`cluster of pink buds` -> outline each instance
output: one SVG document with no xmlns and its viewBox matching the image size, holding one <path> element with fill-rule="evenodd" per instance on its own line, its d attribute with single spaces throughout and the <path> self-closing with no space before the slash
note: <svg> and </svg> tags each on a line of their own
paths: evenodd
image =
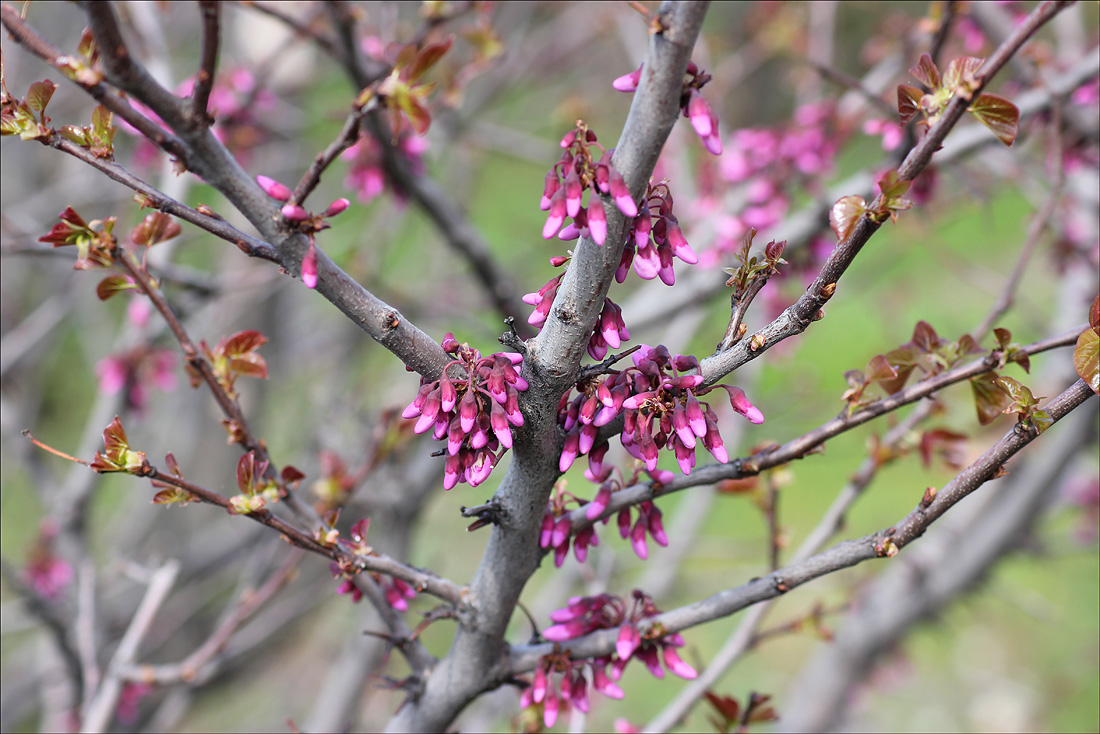
<svg viewBox="0 0 1100 734">
<path fill-rule="evenodd" d="M 564 490 L 564 479 L 555 486 L 544 514 L 540 535 L 540 547 L 553 550 L 555 567 L 561 567 L 568 553 L 571 541 L 577 562 L 583 563 L 586 559 L 588 547 L 600 545 L 594 526 L 589 526 L 573 537 L 570 516 L 570 505 L 583 506 L 590 503 Z M 600 512 L 595 514 L 594 519 L 602 513 L 602 507 Z"/>
<path fill-rule="evenodd" d="M 614 654 L 590 660 L 594 687 L 602 693 L 620 699 L 622 691 L 614 682 L 619 681 L 626 666 L 632 658 L 640 659 L 654 677 L 663 678 L 666 669 L 679 677 L 690 680 L 698 676 L 696 671 L 679 657 L 677 650 L 685 644 L 679 633 L 668 634 L 660 624 L 654 625 L 644 635 L 638 630 L 641 621 L 661 614 L 652 599 L 642 591 L 633 591 L 633 603 L 629 606 L 622 598 L 606 593 L 590 597 L 571 597 L 566 607 L 552 612 L 549 618 L 556 623 L 543 631 L 543 637 L 552 642 L 563 642 L 581 637 L 597 630 L 620 628 Z"/>
<path fill-rule="evenodd" d="M 352 146 L 343 152 L 340 157 L 349 163 L 348 173 L 344 183 L 347 188 L 356 192 L 358 201 L 364 204 L 368 203 L 383 192 L 387 184 L 400 202 L 406 197 L 404 191 L 393 181 L 386 176 L 382 163 L 383 152 L 381 146 L 372 136 L 364 135 Z M 424 170 L 423 155 L 428 148 L 428 138 L 404 132 L 398 139 L 395 147 L 406 159 L 412 172 L 420 176 Z"/>
<path fill-rule="evenodd" d="M 383 590 L 387 601 L 394 609 L 405 612 L 408 608 L 408 601 L 416 597 L 416 590 L 405 581 L 371 571 L 370 576 Z M 355 556 L 368 556 L 374 554 L 373 550 L 366 541 L 366 536 L 369 529 L 370 519 L 364 518 L 355 523 L 349 531 L 350 539 L 337 535 L 335 543 Z M 329 569 L 335 577 L 342 577 L 343 581 L 337 589 L 337 594 L 350 596 L 353 603 L 360 602 L 364 594 L 353 579 L 359 572 L 352 564 L 332 562 Z"/>
<path fill-rule="evenodd" d="M 610 680 L 604 671 L 606 664 L 598 661 L 571 660 L 567 653 L 552 653 L 541 658 L 535 670 L 531 684 L 522 693 L 520 702 L 521 708 L 536 711 L 541 708 L 541 716 L 546 728 L 552 727 L 560 715 L 568 712 L 573 708 L 585 713 L 589 712 L 588 680 L 585 674 L 585 668 L 591 665 L 592 687 L 609 698 L 622 699 L 625 694 L 619 686 Z"/>
<path fill-rule="evenodd" d="M 449 332 L 442 342 L 443 349 L 456 358 L 444 367 L 441 378 L 430 382 L 422 378 L 417 396 L 401 415 L 408 419 L 417 418 L 414 433 L 423 433 L 431 429 L 436 440 L 447 440 L 444 487 L 449 490 L 460 482 L 476 486 L 486 479 L 503 454 L 512 444 L 511 426 L 520 427 L 525 423 L 518 404 L 518 392 L 528 389 L 517 368 L 523 359 L 518 353 L 497 353 L 483 358 L 478 350 L 457 342 Z"/>
<path fill-rule="evenodd" d="M 607 232 L 607 221 L 600 194 L 609 194 L 620 211 L 627 217 L 635 217 L 639 210 L 621 174 L 610 165 L 612 151 L 606 150 L 597 141 L 596 135 L 581 120 L 577 120 L 575 129 L 565 135 L 560 144 L 564 150 L 561 158 L 547 173 L 540 209 L 550 212 L 543 230 L 543 238 L 548 239 L 556 234 L 564 240 L 590 236 L 599 246 L 605 243 Z M 593 146 L 601 151 L 600 161 L 594 161 L 591 150 Z M 581 201 L 586 188 L 592 191 L 586 207 Z M 574 221 L 562 228 L 567 215 Z"/>
<path fill-rule="evenodd" d="M 682 114 L 690 120 L 693 128 L 709 152 L 717 156 L 722 154 L 722 143 L 718 130 L 718 120 L 711 107 L 701 94 L 700 89 L 712 79 L 711 75 L 700 70 L 694 62 L 689 62 L 687 68 L 680 100 Z M 644 66 L 640 66 L 637 70 L 617 78 L 611 83 L 614 89 L 624 92 L 635 92 L 639 84 Z"/>
<path fill-rule="evenodd" d="M 266 176 L 260 175 L 255 178 L 265 193 L 277 200 L 286 203 L 281 209 L 282 216 L 289 225 L 308 236 L 309 245 L 301 266 L 303 283 L 310 288 L 315 288 L 317 283 L 317 256 L 314 234 L 330 227 L 326 219 L 339 214 L 346 210 L 350 202 L 345 198 L 340 198 L 334 201 L 319 215 L 306 211 L 300 204 L 291 202 L 293 193 L 287 186 Z"/>
<path fill-rule="evenodd" d="M 764 417 L 739 388 L 723 385 L 704 387 L 696 357 L 679 355 L 673 357 L 664 346 L 644 346 L 632 356 L 634 367 L 612 372 L 601 380 L 590 380 L 577 385 L 578 395 L 571 400 L 566 392 L 559 407 L 559 421 L 567 435 L 558 467 L 565 472 L 579 455 L 590 454 L 588 474 L 593 481 L 603 481 L 610 470 L 602 467 L 602 452 L 606 452 L 606 441 L 597 446 L 598 430 L 622 414 L 624 424 L 619 438 L 626 451 L 644 463 L 648 471 L 656 470 L 660 450 L 666 448 L 673 452 L 682 471 L 687 475 L 695 465 L 695 449 L 700 442 L 719 462 L 728 462 L 728 456 L 717 427 L 717 416 L 707 403 L 697 398 L 717 388 L 726 389 L 733 409 L 754 423 L 763 423 Z"/>
<path fill-rule="evenodd" d="M 587 351 L 593 359 L 602 360 L 607 354 L 609 348 L 616 348 L 631 337 L 622 317 L 622 309 L 609 298 L 605 297 L 605 304 L 597 320 L 588 344 Z M 540 327 L 545 321 L 552 306 L 565 271 L 552 278 L 538 291 L 524 295 L 522 301 L 535 307 L 527 322 Z M 562 267 L 572 258 L 564 256 L 550 258 L 551 264 L 555 267 Z"/>
<path fill-rule="evenodd" d="M 630 225 L 620 264 L 615 274 L 616 282 L 623 283 L 632 264 L 638 276 L 646 280 L 658 277 L 667 285 L 674 285 L 673 256 L 689 264 L 696 264 L 699 259 L 688 243 L 673 212 L 673 199 L 666 180 L 656 184 L 650 183 L 638 214 Z"/>
</svg>

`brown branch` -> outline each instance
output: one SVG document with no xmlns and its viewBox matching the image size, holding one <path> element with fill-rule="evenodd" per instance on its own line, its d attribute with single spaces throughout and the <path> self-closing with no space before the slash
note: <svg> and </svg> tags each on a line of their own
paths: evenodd
<svg viewBox="0 0 1100 734">
<path fill-rule="evenodd" d="M 1018 423 L 984 454 L 939 491 L 930 503 L 920 502 L 916 508 L 894 525 L 858 539 L 844 541 L 823 552 L 735 588 L 725 590 L 710 597 L 649 619 L 639 627 L 640 634 L 659 627 L 665 635 L 733 614 L 748 607 L 781 595 L 812 580 L 872 559 L 892 556 L 922 535 L 928 527 L 952 507 L 996 475 L 1006 462 L 1035 439 L 1038 435 L 1034 428 L 1024 430 Z M 596 632 L 564 643 L 553 643 L 569 651 L 574 659 L 602 656 L 614 651 L 618 633 L 618 628 Z M 1084 381 L 1079 379 L 1044 407 L 1056 422 L 1096 395 Z M 512 646 L 509 657 L 509 669 L 513 676 L 533 669 L 539 658 L 555 649 L 551 644 Z"/>
<path fill-rule="evenodd" d="M 363 119 L 372 109 L 355 107 L 348 116 L 343 127 L 332 143 L 323 151 L 316 156 L 304 176 L 294 189 L 290 202 L 298 204 L 303 204 L 305 200 L 318 184 L 324 171 L 332 164 L 341 153 L 354 145 L 359 138 L 360 126 Z"/>
<path fill-rule="evenodd" d="M 68 154 L 95 168 L 112 179 L 143 195 L 157 209 L 186 221 L 234 245 L 246 255 L 266 260 L 279 265 L 283 264 L 282 256 L 276 248 L 264 241 L 240 231 L 221 218 L 202 213 L 168 196 L 136 176 L 115 161 L 99 158 L 86 149 L 56 134 L 40 142 Z"/>
<path fill-rule="evenodd" d="M 218 60 L 220 37 L 220 3 L 215 0 L 200 0 L 199 5 L 202 18 L 202 42 L 200 68 L 196 76 L 193 90 L 191 115 L 196 125 L 210 125 L 214 121 L 208 108 L 210 94 L 214 84 Z"/>
</svg>

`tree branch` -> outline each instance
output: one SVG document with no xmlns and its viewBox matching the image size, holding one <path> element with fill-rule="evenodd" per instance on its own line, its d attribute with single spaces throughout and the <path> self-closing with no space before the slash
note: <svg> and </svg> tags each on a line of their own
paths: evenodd
<svg viewBox="0 0 1100 734">
<path fill-rule="evenodd" d="M 1018 424 L 985 453 L 938 492 L 930 504 L 921 503 L 895 525 L 858 539 L 844 541 L 823 552 L 735 588 L 729 589 L 702 600 L 648 619 L 638 630 L 642 636 L 658 625 L 667 634 L 735 613 L 747 607 L 778 596 L 815 579 L 868 560 L 892 555 L 921 536 L 931 524 L 962 499 L 995 476 L 1007 461 L 1037 437 L 1035 429 L 1022 429 Z M 575 658 L 596 657 L 614 652 L 618 634 L 618 628 L 593 633 L 559 645 Z M 1083 380 L 1078 380 L 1044 407 L 1056 422 L 1096 395 Z M 532 670 L 539 658 L 553 650 L 553 644 L 544 644 L 513 647 L 509 668 L 513 675 Z"/>
</svg>

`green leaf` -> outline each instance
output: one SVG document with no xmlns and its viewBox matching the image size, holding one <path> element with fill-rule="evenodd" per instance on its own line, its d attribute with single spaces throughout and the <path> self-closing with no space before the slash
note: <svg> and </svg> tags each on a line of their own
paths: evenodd
<svg viewBox="0 0 1100 734">
<path fill-rule="evenodd" d="M 1019 119 L 1019 109 L 1010 101 L 997 95 L 984 93 L 979 95 L 969 108 L 969 112 L 990 129 L 998 139 L 1008 146 L 1012 145 L 1017 136 Z"/>
<path fill-rule="evenodd" d="M 994 374 L 987 373 L 971 379 L 970 383 L 975 401 L 979 423 L 983 426 L 990 424 L 999 416 L 1010 403 L 1010 399 L 1007 393 L 996 384 Z"/>
<path fill-rule="evenodd" d="M 995 383 L 1009 395 L 1014 404 L 1006 408 L 1004 412 L 1030 412 L 1030 408 L 1038 404 L 1038 400 L 1033 394 L 1028 387 L 1013 378 L 1006 376 L 1002 376 L 995 379 Z"/>
<path fill-rule="evenodd" d="M 897 170 L 892 169 L 883 174 L 878 180 L 877 184 L 883 196 L 889 199 L 899 197 L 905 194 L 911 185 L 911 181 L 905 180 L 899 180 Z"/>
<path fill-rule="evenodd" d="M 1084 380 L 1095 393 L 1100 393 L 1100 338 L 1094 329 L 1090 328 L 1083 331 L 1079 337 L 1074 352 L 1074 365 L 1078 375 Z"/>
<path fill-rule="evenodd" d="M 41 115 L 45 110 L 57 87 L 55 83 L 47 79 L 42 81 L 33 83 L 29 89 L 26 102 L 30 108 Z"/>
<path fill-rule="evenodd" d="M 918 64 L 909 70 L 910 74 L 931 90 L 936 91 L 941 85 L 941 79 L 940 74 L 936 65 L 929 54 L 925 53 L 921 55 Z"/>
<path fill-rule="evenodd" d="M 1031 415 L 1029 420 L 1035 425 L 1038 433 L 1042 433 L 1054 423 L 1053 418 L 1044 410 L 1036 410 Z"/>
<path fill-rule="evenodd" d="M 84 129 L 73 125 L 65 125 L 58 130 L 59 134 L 74 143 L 82 147 L 88 147 L 89 143 Z"/>
<path fill-rule="evenodd" d="M 851 195 L 839 199 L 830 210 L 830 224 L 839 242 L 845 241 L 853 232 L 860 218 L 867 210 L 866 202 L 861 196 Z"/>
</svg>

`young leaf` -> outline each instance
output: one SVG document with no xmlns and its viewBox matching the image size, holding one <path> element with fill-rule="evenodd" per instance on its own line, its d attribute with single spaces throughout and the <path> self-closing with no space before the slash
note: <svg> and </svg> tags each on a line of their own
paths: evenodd
<svg viewBox="0 0 1100 734">
<path fill-rule="evenodd" d="M 1094 300 L 1089 311 L 1089 322 L 1091 327 L 1100 336 L 1100 294 Z"/>
<path fill-rule="evenodd" d="M 125 276 L 119 274 L 108 276 L 97 285 L 96 293 L 101 301 L 105 301 L 124 290 L 136 288 L 136 285 Z"/>
<path fill-rule="evenodd" d="M 1008 394 L 995 383 L 995 376 L 991 373 L 987 373 L 971 379 L 970 382 L 974 397 L 980 425 L 984 426 L 989 424 L 997 418 L 1011 402 Z"/>
<path fill-rule="evenodd" d="M 57 87 L 55 83 L 47 79 L 42 81 L 33 83 L 29 89 L 27 99 L 27 105 L 41 116 L 43 113 Z"/>
<path fill-rule="evenodd" d="M 872 358 L 867 366 L 866 371 L 868 381 L 872 381 L 887 382 L 896 379 L 899 375 L 898 371 L 888 360 L 885 355 L 879 354 Z"/>
<path fill-rule="evenodd" d="M 1084 329 L 1079 337 L 1074 352 L 1074 365 L 1078 375 L 1086 382 L 1095 393 L 1100 393 L 1100 338 L 1094 328 Z"/>
<path fill-rule="evenodd" d="M 941 85 L 941 79 L 940 74 L 936 65 L 929 54 L 925 53 L 921 55 L 918 64 L 909 70 L 910 74 L 918 80 L 932 91 L 937 90 Z"/>
<path fill-rule="evenodd" d="M 998 139 L 1008 146 L 1012 145 L 1017 135 L 1019 119 L 1019 109 L 1010 101 L 997 95 L 984 93 L 979 95 L 969 108 L 969 112 L 990 129 Z"/>
<path fill-rule="evenodd" d="M 840 243 L 845 241 L 852 233 L 861 216 L 867 211 L 866 201 L 860 196 L 853 195 L 840 198 L 830 210 L 830 225 Z"/>
<path fill-rule="evenodd" d="M 983 58 L 971 57 L 957 57 L 950 62 L 943 76 L 943 88 L 954 92 L 965 99 L 970 99 L 972 92 L 978 85 L 975 75 L 985 61 Z"/>
</svg>

